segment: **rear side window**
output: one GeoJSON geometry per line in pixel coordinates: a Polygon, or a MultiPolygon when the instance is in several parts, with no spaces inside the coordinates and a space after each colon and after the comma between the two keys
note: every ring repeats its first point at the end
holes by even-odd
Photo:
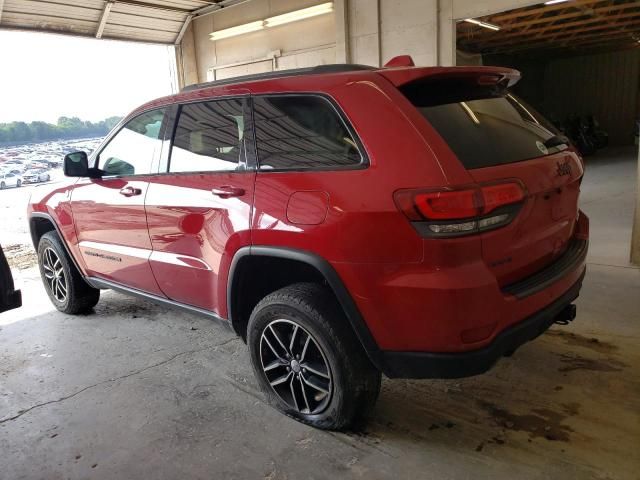
{"type": "Polygon", "coordinates": [[[475,80],[444,79],[436,81],[418,81],[400,89],[442,137],[467,169],[473,169],[511,163],[539,157],[557,152],[567,147],[565,145],[547,148],[545,142],[558,134],[554,127],[532,108],[514,95],[498,87],[478,86],[475,80]]]}
{"type": "Polygon", "coordinates": [[[244,117],[244,99],[236,98],[181,105],[171,152],[169,168],[169,172],[199,172],[232,171],[238,168],[242,157],[245,126],[244,117]]]}
{"type": "Polygon", "coordinates": [[[261,170],[281,170],[332,169],[359,166],[363,163],[363,157],[354,136],[332,104],[325,98],[315,95],[279,95],[259,96],[253,97],[254,119],[259,160],[261,170]]]}

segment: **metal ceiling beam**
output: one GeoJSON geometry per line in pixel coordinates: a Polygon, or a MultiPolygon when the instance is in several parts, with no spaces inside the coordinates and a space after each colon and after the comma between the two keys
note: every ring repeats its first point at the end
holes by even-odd
{"type": "Polygon", "coordinates": [[[193,12],[189,9],[174,7],[148,3],[143,1],[135,0],[117,0],[116,3],[126,5],[165,11],[177,13],[189,14],[193,12]]]}
{"type": "Polygon", "coordinates": [[[105,2],[105,3],[101,18],[96,33],[96,38],[100,39],[102,36],[105,27],[107,23],[110,12],[114,4],[113,0],[105,2]]]}
{"type": "MultiPolygon", "coordinates": [[[[556,22],[560,20],[580,18],[585,18],[586,13],[577,9],[568,13],[562,13],[555,15],[547,16],[535,19],[518,21],[503,26],[503,30],[507,31],[521,27],[530,26],[534,24],[544,24],[556,22]]],[[[630,1],[632,2],[611,5],[602,7],[598,7],[588,10],[588,15],[592,18],[601,13],[615,13],[631,9],[640,8],[640,1],[630,1]]],[[[476,32],[479,36],[488,35],[494,33],[480,27],[476,27],[476,32]]],[[[485,20],[491,23],[491,17],[479,17],[478,20],[485,20]]]]}
{"type": "MultiPolygon", "coordinates": [[[[502,33],[502,32],[498,35],[494,35],[495,39],[489,39],[483,44],[491,44],[503,42],[507,39],[519,39],[530,35],[535,37],[535,34],[542,34],[542,35],[559,30],[569,29],[571,27],[586,27],[592,24],[602,24],[601,20],[597,18],[593,18],[591,19],[565,22],[542,27],[530,28],[526,30],[520,30],[502,33]]],[[[616,22],[619,18],[631,18],[640,15],[640,12],[632,12],[628,14],[620,14],[616,17],[615,16],[616,22]]],[[[595,26],[599,27],[600,25],[595,26]]]]}
{"type": "Polygon", "coordinates": [[[210,14],[220,10],[224,8],[228,8],[249,2],[250,0],[221,0],[213,4],[193,11],[194,16],[198,17],[210,14]]]}
{"type": "Polygon", "coordinates": [[[174,42],[176,46],[180,44],[185,33],[194,15],[190,13],[186,18],[174,42]]]}
{"type": "Polygon", "coordinates": [[[553,5],[543,6],[538,6],[531,8],[527,8],[502,14],[499,14],[491,16],[491,22],[499,22],[505,20],[516,19],[530,16],[538,14],[544,14],[548,12],[563,10],[572,7],[577,3],[584,5],[593,4],[598,2],[601,0],[576,0],[571,4],[565,3],[561,3],[553,5]]]}
{"type": "MultiPolygon", "coordinates": [[[[506,34],[494,39],[487,41],[476,42],[472,39],[468,40],[470,44],[475,46],[480,49],[484,49],[507,44],[505,40],[509,39],[508,46],[524,43],[531,43],[545,38],[551,40],[561,36],[586,33],[601,30],[610,30],[640,23],[640,12],[626,17],[624,21],[618,21],[614,24],[609,24],[603,25],[601,20],[587,21],[583,22],[582,25],[591,25],[594,23],[600,23],[592,26],[580,26],[580,22],[572,22],[572,26],[577,27],[569,29],[559,25],[554,28],[550,28],[540,32],[536,31],[537,35],[529,35],[529,32],[523,32],[516,34],[506,34]]],[[[463,46],[465,41],[461,41],[463,46]]]]}
{"type": "Polygon", "coordinates": [[[526,43],[519,46],[510,46],[506,45],[502,47],[489,50],[487,53],[497,54],[495,53],[511,54],[528,50],[557,49],[578,47],[582,45],[612,41],[618,41],[622,43],[633,41],[630,37],[634,32],[623,29],[619,31],[611,31],[582,38],[575,38],[571,37],[567,38],[550,39],[550,40],[537,43],[526,43]]]}

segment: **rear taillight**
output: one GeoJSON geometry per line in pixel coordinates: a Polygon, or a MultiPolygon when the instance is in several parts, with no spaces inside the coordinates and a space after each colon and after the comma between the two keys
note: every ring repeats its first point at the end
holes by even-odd
{"type": "Polygon", "coordinates": [[[436,190],[411,189],[395,191],[394,198],[397,206],[422,233],[429,236],[452,236],[469,234],[501,227],[509,223],[515,216],[525,197],[525,191],[521,184],[515,181],[482,185],[477,185],[456,189],[436,190]]]}

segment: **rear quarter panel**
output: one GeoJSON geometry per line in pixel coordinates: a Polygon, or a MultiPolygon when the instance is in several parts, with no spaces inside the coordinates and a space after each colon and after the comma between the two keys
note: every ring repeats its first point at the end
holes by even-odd
{"type": "MultiPolygon", "coordinates": [[[[340,169],[329,171],[294,171],[278,172],[262,171],[257,174],[253,222],[252,240],[255,245],[285,246],[313,252],[334,263],[417,263],[423,259],[423,242],[394,203],[393,192],[401,188],[441,186],[449,181],[424,136],[409,118],[408,103],[396,88],[377,73],[347,73],[338,75],[282,79],[278,81],[256,83],[250,86],[251,94],[298,92],[319,93],[329,97],[337,104],[358,135],[368,158],[368,165],[360,169],[340,169]],[[327,213],[323,222],[304,223],[291,221],[291,214],[287,215],[287,207],[293,195],[301,192],[317,192],[328,197],[327,213]]],[[[468,181],[468,175],[463,171],[457,173],[459,181],[468,181]]]]}

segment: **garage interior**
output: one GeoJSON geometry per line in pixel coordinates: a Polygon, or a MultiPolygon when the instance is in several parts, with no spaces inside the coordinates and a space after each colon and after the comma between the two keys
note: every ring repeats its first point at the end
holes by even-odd
{"type": "Polygon", "coordinates": [[[256,22],[327,3],[317,0],[87,0],[0,0],[0,28],[174,45],[180,86],[262,72],[332,63],[357,63],[380,66],[396,55],[409,54],[417,65],[497,65],[517,68],[524,75],[513,91],[565,130],[576,117],[594,117],[607,137],[607,145],[588,153],[580,203],[591,220],[588,271],[578,303],[578,318],[569,326],[558,326],[499,362],[489,373],[468,379],[424,381],[384,379],[380,399],[371,420],[362,431],[342,433],[313,430],[283,416],[266,404],[253,377],[244,343],[223,327],[205,320],[107,291],[91,316],[70,318],[49,305],[36,268],[22,271],[24,308],[0,314],[0,462],[5,478],[372,478],[524,478],[635,479],[640,466],[640,353],[636,344],[640,335],[640,215],[637,132],[640,115],[640,2],[631,0],[573,0],[542,3],[525,0],[335,0],[325,12],[272,27],[255,27],[256,22]]]}

